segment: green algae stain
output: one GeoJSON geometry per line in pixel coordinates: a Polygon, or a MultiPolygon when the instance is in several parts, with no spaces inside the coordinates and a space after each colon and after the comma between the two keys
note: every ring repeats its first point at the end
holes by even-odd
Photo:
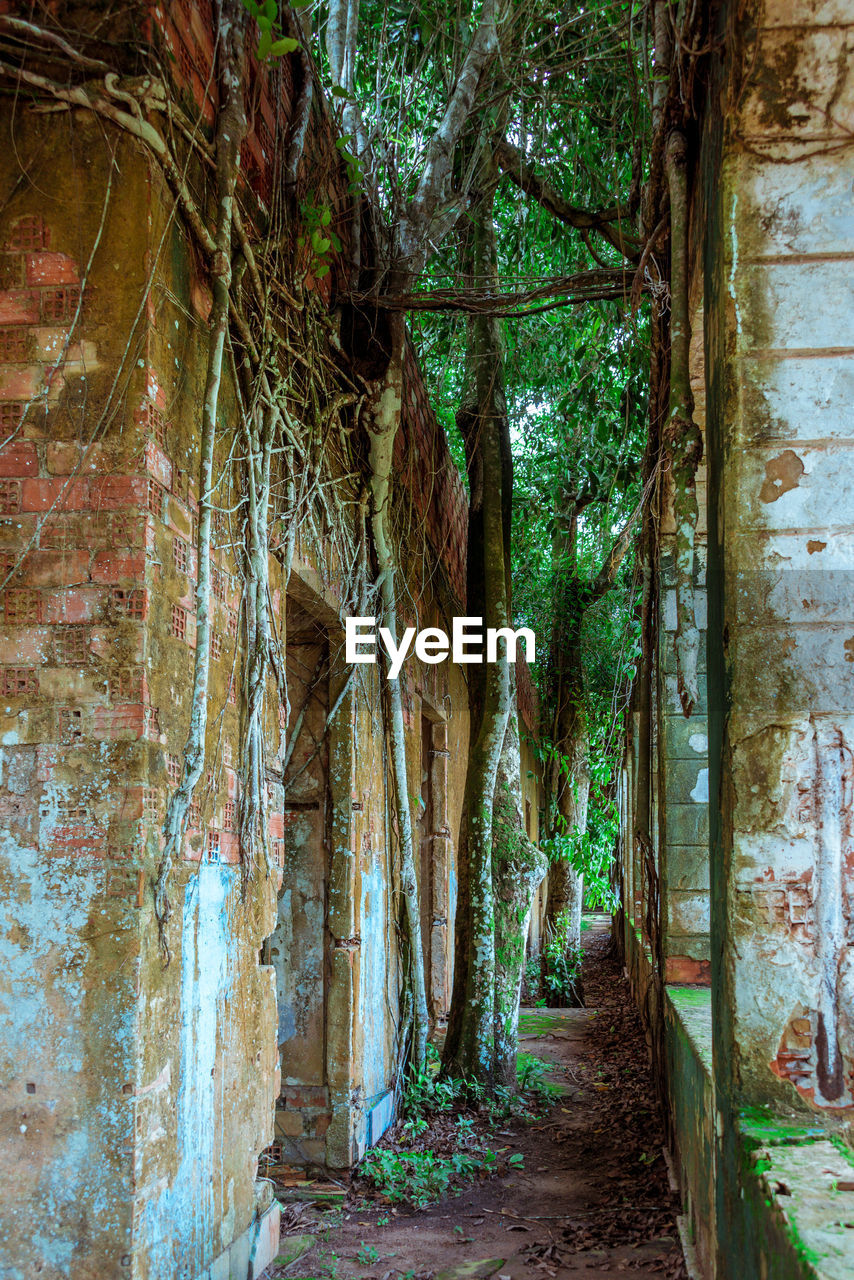
{"type": "Polygon", "coordinates": [[[541,1034],[565,1027],[565,1020],[558,1014],[538,1013],[520,1013],[518,1026],[520,1034],[541,1034]]]}
{"type": "Polygon", "coordinates": [[[678,1007],[711,1008],[711,990],[707,987],[672,986],[668,985],[667,992],[672,1002],[678,1007]]]}

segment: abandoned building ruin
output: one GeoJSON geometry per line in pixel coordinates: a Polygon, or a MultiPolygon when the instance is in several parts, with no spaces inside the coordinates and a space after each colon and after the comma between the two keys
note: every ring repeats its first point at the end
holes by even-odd
{"type": "MultiPolygon", "coordinates": [[[[300,370],[334,456],[301,460],[302,474],[328,467],[341,501],[317,498],[315,524],[273,528],[268,582],[286,671],[290,717],[263,723],[268,752],[264,804],[273,868],[245,879],[240,864],[238,781],[246,625],[226,427],[237,411],[233,368],[224,376],[217,443],[207,760],[170,890],[169,965],[164,967],[153,894],[166,802],[181,775],[195,640],[200,430],[211,294],[160,169],[132,136],[89,111],[33,112],[4,95],[0,219],[0,494],[3,578],[0,636],[0,810],[2,814],[0,1276],[6,1279],[258,1280],[278,1250],[279,1210],[258,1170],[262,1152],[333,1171],[351,1168],[394,1119],[401,985],[394,878],[396,829],[376,667],[345,668],[341,617],[348,572],[361,551],[347,531],[352,404],[326,369],[370,358],[370,331],[323,329],[300,370]]],[[[706,449],[700,475],[694,602],[703,636],[699,704],[684,717],[674,674],[676,530],[666,483],[660,494],[660,536],[648,599],[656,662],[634,684],[620,783],[619,940],[669,1102],[670,1135],[699,1273],[707,1280],[854,1275],[851,1222],[828,1189],[853,1175],[839,1136],[854,1116],[854,594],[851,589],[854,203],[854,8],[849,0],[722,0],[690,191],[692,387],[706,449]],[[636,839],[640,811],[650,819],[651,844],[636,839]]],[[[401,678],[431,1020],[442,1021],[450,1004],[459,830],[469,733],[465,680],[456,666],[409,659],[401,678]]],[[[465,611],[467,496],[410,346],[394,463],[393,520],[411,624],[443,626],[465,611]]],[[[161,54],[175,94],[210,122],[211,0],[136,0],[133,31],[161,54]]],[[[288,60],[252,67],[241,169],[248,197],[262,213],[275,197],[277,142],[294,126],[295,78],[288,60]]],[[[328,108],[316,93],[305,147],[313,186],[342,208],[347,185],[328,108]]],[[[517,669],[525,827],[536,841],[541,798],[531,742],[539,722],[535,690],[523,663],[517,669]]],[[[338,284],[334,271],[310,285],[303,308],[323,312],[338,284]]],[[[529,946],[539,946],[545,889],[534,899],[529,946]]]]}

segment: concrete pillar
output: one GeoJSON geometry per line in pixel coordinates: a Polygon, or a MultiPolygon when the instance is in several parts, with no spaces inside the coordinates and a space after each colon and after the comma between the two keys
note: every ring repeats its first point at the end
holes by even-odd
{"type": "MultiPolygon", "coordinates": [[[[675,580],[675,528],[672,509],[672,492],[665,476],[660,544],[660,607],[658,661],[659,791],[657,804],[665,975],[667,982],[707,984],[710,980],[708,810],[708,757],[705,635],[706,618],[706,465],[702,462],[697,475],[698,518],[695,564],[695,616],[701,635],[699,670],[700,701],[689,720],[684,717],[678,695],[674,641],[677,627],[675,580]]],[[[705,389],[703,351],[703,305],[693,308],[691,366],[696,422],[701,431],[705,431],[705,389]]]]}
{"type": "Polygon", "coordinates": [[[757,28],[739,31],[732,84],[741,85],[738,111],[727,114],[720,161],[710,160],[704,177],[711,211],[707,263],[707,358],[710,370],[710,619],[709,654],[713,893],[712,929],[716,1020],[716,1072],[725,1107],[748,1104],[808,1105],[830,1114],[852,1105],[854,973],[850,944],[854,927],[854,866],[851,810],[854,781],[854,535],[854,275],[853,22],[851,3],[768,0],[757,28]]]}

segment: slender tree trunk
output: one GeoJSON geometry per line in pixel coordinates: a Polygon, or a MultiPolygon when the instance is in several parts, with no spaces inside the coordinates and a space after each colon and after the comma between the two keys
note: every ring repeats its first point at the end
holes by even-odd
{"type": "MultiPolygon", "coordinates": [[[[554,616],[550,654],[552,702],[551,740],[556,756],[550,768],[547,827],[550,836],[569,836],[586,832],[589,789],[588,753],[589,749],[580,640],[583,615],[587,603],[577,578],[577,521],[585,500],[566,490],[556,503],[556,531],[553,543],[553,561],[556,578],[554,616]]],[[[568,960],[580,950],[583,878],[567,857],[555,859],[549,869],[545,930],[547,938],[562,938],[568,960]]],[[[584,1004],[579,977],[564,994],[571,1007],[584,1004]]]]}
{"type": "MultiPolygon", "coordinates": [[[[389,295],[403,297],[419,277],[433,251],[455,219],[448,196],[457,143],[472,113],[483,78],[498,50],[498,26],[504,19],[506,0],[496,15],[496,0],[483,0],[477,25],[442,116],[426,148],[422,171],[411,197],[397,221],[387,286],[389,295]]],[[[384,625],[397,637],[394,578],[395,558],[388,527],[393,451],[401,414],[405,331],[402,313],[388,314],[389,340],[388,365],[367,399],[364,416],[370,442],[371,527],[377,559],[384,625]]],[[[401,851],[401,874],[410,946],[414,1023],[412,1064],[419,1068],[425,1060],[428,1024],[417,878],[415,872],[401,693],[398,681],[388,681],[389,729],[401,851]]],[[[358,0],[334,0],[329,12],[327,47],[333,83],[349,92],[352,88],[357,52],[358,0]]],[[[351,118],[361,159],[370,160],[357,111],[351,118]]],[[[353,227],[353,266],[359,267],[358,227],[353,227]]],[[[499,704],[507,697],[499,685],[489,688],[489,697],[499,704]]],[[[484,813],[471,811],[470,823],[480,830],[484,813]]],[[[491,902],[479,900],[478,909],[483,917],[491,915],[491,902]]]]}
{"type": "Polygon", "coordinates": [[[508,1087],[515,1087],[518,1038],[518,1014],[527,935],[533,899],[547,868],[546,855],[527,837],[523,815],[520,748],[516,699],[515,669],[510,667],[511,711],[507,724],[497,777],[494,801],[492,867],[495,907],[495,1081],[508,1087]]]}
{"type": "MultiPolygon", "coordinates": [[[[495,905],[492,860],[493,838],[493,807],[498,771],[511,705],[509,670],[505,660],[469,669],[471,737],[464,802],[465,833],[459,844],[466,857],[465,900],[458,898],[454,990],[443,1061],[446,1071],[493,1084],[495,1065],[495,905]]],[[[509,614],[507,558],[509,553],[507,535],[510,498],[507,465],[509,438],[503,374],[503,341],[500,322],[489,316],[473,316],[468,325],[464,397],[457,419],[465,443],[471,490],[469,531],[468,608],[472,616],[482,616],[485,627],[507,627],[509,614]]],[[[473,202],[466,263],[468,274],[482,283],[495,279],[497,257],[492,213],[495,187],[492,173],[486,190],[473,202]]]]}
{"type": "MultiPolygon", "coordinates": [[[[573,616],[565,630],[561,627],[553,650],[557,677],[556,704],[553,725],[553,745],[563,766],[552,770],[551,834],[582,835],[586,832],[590,782],[588,760],[589,748],[580,642],[581,616],[573,616]]],[[[547,936],[563,937],[567,956],[571,958],[579,951],[581,943],[581,921],[584,883],[583,876],[566,857],[551,862],[549,869],[545,928],[547,936]]],[[[570,1007],[583,1005],[583,993],[579,976],[565,994],[570,1007]]]]}

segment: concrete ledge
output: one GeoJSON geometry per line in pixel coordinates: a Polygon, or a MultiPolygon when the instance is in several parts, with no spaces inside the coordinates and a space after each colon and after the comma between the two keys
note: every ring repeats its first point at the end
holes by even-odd
{"type": "Polygon", "coordinates": [[[711,991],[706,987],[668,986],[665,990],[665,1022],[667,1065],[676,1159],[685,1212],[686,1230],[696,1255],[697,1270],[703,1278],[715,1275],[716,1237],[714,1099],[712,1071],[712,1030],[711,991]]]}
{"type": "MultiPolygon", "coordinates": [[[[713,1076],[711,992],[707,987],[667,985],[663,1010],[669,1093],[679,1178],[685,1209],[684,1227],[703,1280],[849,1280],[854,1274],[854,1189],[854,1156],[808,1115],[779,1116],[769,1111],[742,1111],[733,1126],[716,1129],[717,1104],[713,1076]]],[[[626,965],[635,999],[645,1018],[656,1021],[659,1016],[649,953],[638,931],[630,924],[626,930],[626,965]]]]}
{"type": "Polygon", "coordinates": [[[753,1111],[742,1116],[739,1135],[741,1151],[740,1174],[741,1248],[754,1257],[740,1257],[744,1275],[766,1277],[770,1280],[848,1280],[854,1273],[854,1192],[843,1189],[846,1184],[854,1186],[854,1164],[850,1153],[835,1145],[822,1129],[753,1111]]]}
{"type": "Polygon", "coordinates": [[[263,1273],[271,1264],[279,1252],[281,1207],[275,1202],[253,1222],[248,1229],[233,1241],[227,1250],[218,1257],[211,1266],[198,1276],[198,1280],[259,1280],[263,1273]]]}

